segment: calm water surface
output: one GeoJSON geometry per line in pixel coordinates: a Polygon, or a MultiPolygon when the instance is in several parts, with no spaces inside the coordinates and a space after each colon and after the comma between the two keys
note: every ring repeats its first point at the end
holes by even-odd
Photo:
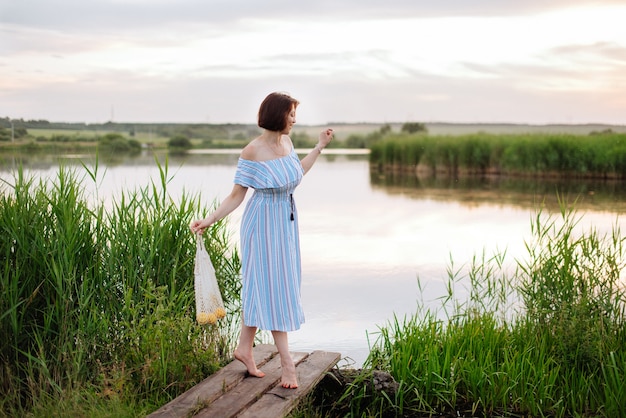
{"type": "MultiPolygon", "coordinates": [[[[302,293],[306,322],[300,330],[289,334],[293,351],[328,350],[342,352],[345,364],[361,366],[376,338],[378,329],[396,316],[401,317],[416,313],[419,301],[434,309],[440,306],[436,299],[446,294],[447,269],[453,259],[455,268],[467,265],[475,255],[506,251],[509,262],[525,258],[525,241],[530,238],[530,227],[539,201],[554,200],[555,190],[565,190],[568,196],[582,196],[579,212],[583,215],[583,223],[608,232],[614,224],[625,226],[620,216],[626,205],[621,185],[593,184],[558,185],[537,181],[519,182],[513,185],[490,182],[460,182],[453,179],[400,181],[370,173],[367,155],[348,155],[325,152],[304,179],[294,195],[300,216],[303,274],[302,293]]],[[[183,157],[170,157],[168,191],[175,200],[184,193],[199,194],[207,204],[225,198],[231,189],[237,160],[235,153],[198,153],[183,157]]],[[[109,201],[122,191],[160,182],[159,172],[152,156],[143,157],[101,165],[97,186],[88,179],[85,184],[96,200],[109,201]]],[[[30,173],[40,176],[54,176],[58,168],[57,159],[51,157],[23,162],[30,173]]],[[[230,216],[234,243],[238,242],[238,228],[245,203],[230,216]]],[[[4,160],[0,166],[0,179],[11,181],[13,161],[4,160]]]]}

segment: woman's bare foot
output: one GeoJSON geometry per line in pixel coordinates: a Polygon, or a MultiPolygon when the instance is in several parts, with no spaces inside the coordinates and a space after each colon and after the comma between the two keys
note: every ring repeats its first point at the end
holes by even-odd
{"type": "Polygon", "coordinates": [[[250,350],[249,354],[244,354],[237,348],[234,352],[234,358],[241,362],[246,366],[248,374],[255,377],[261,378],[265,376],[265,373],[257,369],[255,361],[251,350],[250,350]]]}
{"type": "Polygon", "coordinates": [[[294,389],[298,388],[297,376],[295,366],[291,358],[286,361],[281,361],[282,374],[281,379],[281,387],[289,389],[294,389]]]}

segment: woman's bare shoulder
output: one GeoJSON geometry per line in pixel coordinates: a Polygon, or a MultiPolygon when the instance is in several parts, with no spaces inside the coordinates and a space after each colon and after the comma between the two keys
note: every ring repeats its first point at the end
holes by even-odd
{"type": "Polygon", "coordinates": [[[259,151],[259,144],[260,146],[258,139],[254,139],[243,148],[241,152],[240,157],[244,159],[253,161],[257,159],[259,151]]]}

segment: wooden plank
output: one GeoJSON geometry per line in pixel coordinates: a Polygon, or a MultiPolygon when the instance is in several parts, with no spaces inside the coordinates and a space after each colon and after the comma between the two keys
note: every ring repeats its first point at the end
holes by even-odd
{"type": "Polygon", "coordinates": [[[341,355],[336,353],[321,351],[315,351],[300,363],[296,367],[298,378],[299,387],[296,389],[287,389],[278,384],[269,391],[264,394],[261,398],[238,416],[238,418],[253,418],[284,417],[297,405],[298,401],[311,391],[330,369],[335,366],[340,359],[341,355]]]}
{"type": "MultiPolygon", "coordinates": [[[[275,356],[262,368],[266,375],[262,378],[250,377],[243,380],[238,384],[199,412],[193,417],[200,418],[214,418],[218,417],[222,418],[235,417],[264,395],[267,391],[273,388],[276,384],[280,382],[281,377],[280,356],[275,356]]],[[[291,353],[294,363],[298,363],[308,356],[308,353],[291,353]]],[[[272,415],[265,415],[266,418],[272,415]]]]}
{"type": "MultiPolygon", "coordinates": [[[[233,361],[195,386],[179,396],[148,416],[148,418],[180,418],[187,417],[219,398],[225,392],[239,384],[244,378],[246,374],[246,368],[240,361],[233,361]]],[[[274,357],[277,353],[275,346],[268,344],[262,344],[254,347],[253,353],[257,367],[263,366],[274,357]]]]}

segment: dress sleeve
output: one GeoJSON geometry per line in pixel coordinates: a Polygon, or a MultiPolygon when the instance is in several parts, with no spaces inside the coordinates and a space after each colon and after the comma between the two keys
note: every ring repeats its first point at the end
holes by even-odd
{"type": "Polygon", "coordinates": [[[249,165],[246,160],[240,158],[238,161],[237,167],[234,179],[234,183],[240,185],[244,187],[251,187],[253,179],[249,165]]]}
{"type": "MultiPolygon", "coordinates": [[[[234,183],[249,188],[258,189],[279,188],[286,183],[286,178],[289,171],[289,164],[290,160],[283,158],[266,161],[253,161],[239,158],[234,179],[234,183]]],[[[301,165],[298,165],[298,169],[302,170],[301,165]]]]}

